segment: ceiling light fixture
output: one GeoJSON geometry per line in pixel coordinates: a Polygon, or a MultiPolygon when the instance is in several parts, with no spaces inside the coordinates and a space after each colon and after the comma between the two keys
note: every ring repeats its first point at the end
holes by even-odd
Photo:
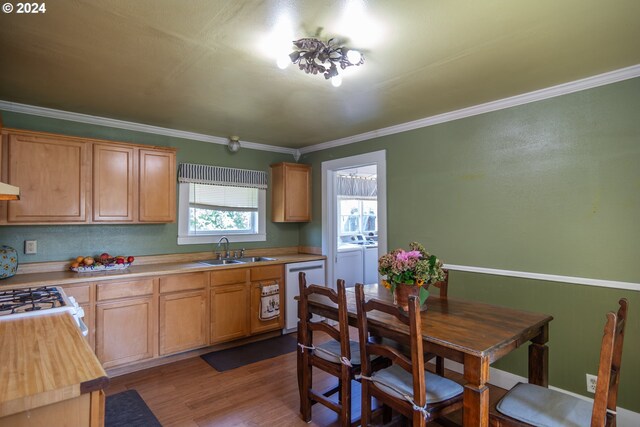
{"type": "Polygon", "coordinates": [[[343,70],[350,66],[358,66],[364,63],[364,55],[359,51],[336,45],[334,39],[330,39],[326,43],[315,38],[305,38],[292,42],[297,49],[289,54],[291,61],[308,74],[323,74],[326,79],[331,79],[334,86],[336,87],[340,86],[342,80],[339,74],[338,67],[343,70]]]}
{"type": "Polygon", "coordinates": [[[239,137],[237,136],[232,136],[230,137],[229,138],[228,147],[229,151],[233,152],[234,153],[238,151],[239,151],[240,147],[239,137]]]}

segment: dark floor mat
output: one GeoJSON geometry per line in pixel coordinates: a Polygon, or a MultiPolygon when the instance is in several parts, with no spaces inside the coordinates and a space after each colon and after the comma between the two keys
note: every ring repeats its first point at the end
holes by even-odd
{"type": "Polygon", "coordinates": [[[105,420],[105,427],[163,427],[141,397],[136,390],[129,390],[106,397],[105,420]]]}
{"type": "Polygon", "coordinates": [[[284,335],[274,338],[252,343],[229,349],[208,353],[200,356],[215,369],[219,371],[225,371],[292,352],[296,350],[297,344],[297,339],[291,335],[284,335]]]}

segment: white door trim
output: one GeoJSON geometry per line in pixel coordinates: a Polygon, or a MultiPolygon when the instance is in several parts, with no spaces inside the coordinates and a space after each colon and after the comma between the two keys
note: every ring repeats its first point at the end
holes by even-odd
{"type": "Polygon", "coordinates": [[[322,162],[322,253],[327,256],[327,275],[328,285],[335,289],[334,267],[336,254],[335,252],[337,235],[333,232],[336,215],[335,196],[335,171],[342,169],[375,164],[377,168],[378,214],[378,256],[387,252],[387,226],[386,177],[386,149],[373,152],[322,162]]]}

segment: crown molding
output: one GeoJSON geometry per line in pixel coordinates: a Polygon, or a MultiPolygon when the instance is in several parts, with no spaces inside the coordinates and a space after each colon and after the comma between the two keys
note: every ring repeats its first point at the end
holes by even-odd
{"type": "Polygon", "coordinates": [[[547,99],[593,88],[633,78],[640,77],[640,64],[617,70],[531,92],[482,104],[413,121],[347,137],[310,146],[304,147],[299,150],[301,154],[328,149],[385,136],[404,132],[486,113],[547,99]]]}
{"type": "MultiPolygon", "coordinates": [[[[166,128],[132,122],[53,109],[0,100],[0,110],[8,111],[76,122],[122,129],[166,136],[224,145],[228,145],[228,139],[220,137],[197,133],[166,128]]],[[[242,148],[250,149],[288,154],[295,156],[299,154],[297,149],[275,146],[240,140],[242,148]]]]}
{"type": "MultiPolygon", "coordinates": [[[[328,149],[421,128],[508,108],[585,90],[633,78],[640,77],[640,64],[527,93],[417,120],[335,140],[309,146],[298,149],[263,144],[247,141],[240,141],[243,148],[290,154],[297,162],[302,154],[328,149]]],[[[224,145],[228,143],[227,138],[219,137],[119,120],[35,106],[0,100],[0,110],[15,112],[77,122],[123,129],[180,138],[224,145]]]]}

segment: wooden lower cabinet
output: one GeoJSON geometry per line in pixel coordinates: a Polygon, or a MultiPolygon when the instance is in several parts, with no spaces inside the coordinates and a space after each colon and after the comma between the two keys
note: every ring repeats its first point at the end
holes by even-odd
{"type": "Polygon", "coordinates": [[[240,284],[222,285],[212,287],[210,292],[211,310],[211,324],[210,343],[213,344],[232,340],[245,337],[249,335],[249,323],[247,313],[247,308],[250,302],[249,297],[248,287],[246,283],[238,283],[240,284]]]}
{"type": "Polygon", "coordinates": [[[250,295],[251,301],[249,309],[250,313],[250,333],[255,334],[267,332],[280,329],[284,327],[284,290],[283,269],[283,265],[273,265],[262,267],[255,267],[250,269],[251,288],[250,295]],[[270,286],[279,283],[280,315],[268,320],[260,320],[261,302],[261,294],[263,286],[270,286]]]}
{"type": "Polygon", "coordinates": [[[205,272],[161,276],[159,280],[159,355],[162,356],[185,351],[208,345],[208,336],[209,324],[207,288],[209,273],[205,272]]]}
{"type": "Polygon", "coordinates": [[[152,358],[154,354],[155,312],[153,296],[145,296],[102,303],[98,303],[96,307],[96,354],[105,369],[117,366],[152,358]]]}
{"type": "Polygon", "coordinates": [[[105,399],[105,395],[102,390],[98,390],[80,395],[80,396],[15,414],[6,417],[0,418],[0,427],[49,427],[53,426],[62,427],[104,427],[105,399]]]}
{"type": "Polygon", "coordinates": [[[88,339],[104,369],[120,367],[148,360],[248,337],[252,335],[280,330],[284,325],[284,267],[280,265],[268,265],[260,267],[246,267],[203,272],[163,275],[135,280],[111,280],[87,284],[65,285],[65,292],[75,297],[85,310],[85,321],[91,330],[88,339]],[[267,320],[260,320],[261,287],[276,284],[280,284],[280,316],[267,320]]]}
{"type": "Polygon", "coordinates": [[[251,284],[251,296],[250,319],[250,330],[251,334],[256,334],[280,329],[284,327],[284,309],[282,293],[283,294],[282,283],[275,280],[270,280],[251,284]],[[262,286],[270,285],[277,283],[281,284],[280,291],[280,315],[268,320],[260,320],[261,300],[261,294],[262,286]]]}

